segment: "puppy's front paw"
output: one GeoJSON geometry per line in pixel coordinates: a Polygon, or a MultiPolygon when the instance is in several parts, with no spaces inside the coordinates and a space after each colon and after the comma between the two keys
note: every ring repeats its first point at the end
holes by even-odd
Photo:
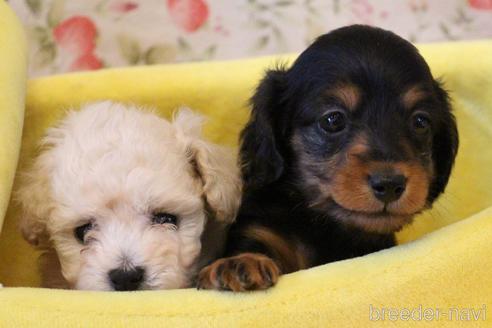
{"type": "Polygon", "coordinates": [[[221,259],[202,269],[198,276],[197,289],[207,289],[228,290],[236,292],[255,290],[263,290],[275,285],[281,273],[280,270],[274,261],[265,255],[253,253],[244,253],[237,256],[221,259]]]}

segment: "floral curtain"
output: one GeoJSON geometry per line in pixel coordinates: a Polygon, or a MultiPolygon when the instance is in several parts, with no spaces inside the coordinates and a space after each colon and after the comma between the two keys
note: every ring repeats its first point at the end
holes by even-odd
{"type": "Polygon", "coordinates": [[[374,25],[389,29],[414,42],[488,38],[492,37],[492,0],[249,0],[34,0],[9,0],[10,4],[24,23],[30,41],[30,75],[36,76],[82,70],[91,70],[109,67],[203,60],[229,59],[278,53],[302,51],[316,36],[340,26],[357,23],[374,25]]]}

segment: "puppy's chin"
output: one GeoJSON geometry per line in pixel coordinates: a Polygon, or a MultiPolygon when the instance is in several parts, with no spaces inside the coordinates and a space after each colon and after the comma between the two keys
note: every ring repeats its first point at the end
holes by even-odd
{"type": "Polygon", "coordinates": [[[406,225],[412,222],[412,220],[415,214],[397,214],[386,211],[374,212],[364,212],[349,210],[333,202],[329,211],[330,216],[339,222],[350,227],[354,227],[370,233],[387,234],[396,232],[402,229],[406,225]]]}

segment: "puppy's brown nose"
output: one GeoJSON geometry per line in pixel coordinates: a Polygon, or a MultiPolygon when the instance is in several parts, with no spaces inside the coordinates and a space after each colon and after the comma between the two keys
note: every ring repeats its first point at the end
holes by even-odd
{"type": "Polygon", "coordinates": [[[406,179],[403,175],[393,174],[374,174],[369,177],[369,184],[375,197],[386,204],[395,201],[399,199],[405,190],[406,184],[406,179]]]}
{"type": "Polygon", "coordinates": [[[133,269],[128,270],[120,269],[115,269],[111,270],[108,274],[112,285],[113,285],[114,290],[119,291],[128,291],[137,290],[143,281],[144,275],[144,269],[140,267],[136,267],[133,269]]]}

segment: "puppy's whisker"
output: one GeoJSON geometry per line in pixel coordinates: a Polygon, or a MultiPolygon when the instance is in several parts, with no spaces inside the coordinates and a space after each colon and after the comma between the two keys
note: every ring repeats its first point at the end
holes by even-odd
{"type": "Polygon", "coordinates": [[[446,205],[437,203],[433,210],[429,212],[432,214],[434,213],[438,215],[442,218],[446,218],[453,215],[451,211],[444,206],[446,205]]]}
{"type": "Polygon", "coordinates": [[[457,195],[452,189],[451,191],[447,191],[446,194],[436,203],[452,202],[454,203],[459,202],[463,199],[457,195]]]}
{"type": "Polygon", "coordinates": [[[437,222],[443,217],[442,213],[440,213],[439,209],[436,209],[436,211],[430,211],[429,214],[432,218],[433,220],[437,222]]]}

